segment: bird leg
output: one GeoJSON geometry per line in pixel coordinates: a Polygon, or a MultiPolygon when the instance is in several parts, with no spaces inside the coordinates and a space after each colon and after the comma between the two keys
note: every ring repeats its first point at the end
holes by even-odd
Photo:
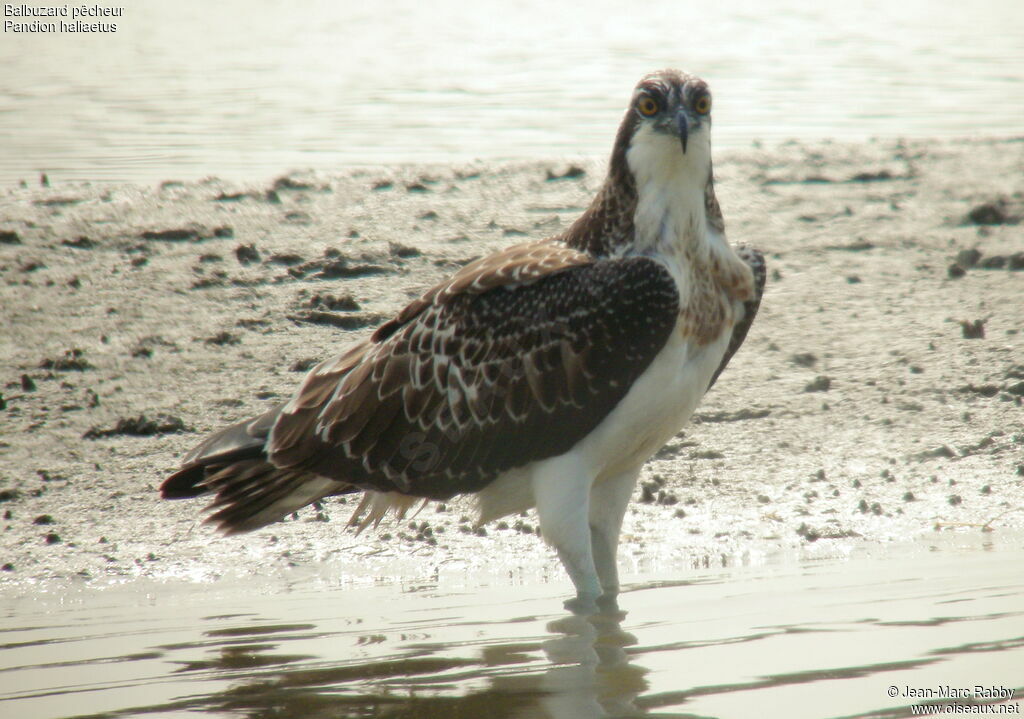
{"type": "Polygon", "coordinates": [[[576,589],[577,596],[565,603],[566,608],[576,614],[594,614],[598,612],[597,600],[602,591],[594,559],[590,527],[588,522],[591,479],[578,460],[567,455],[540,462],[533,476],[532,483],[542,537],[556,549],[560,559],[576,589]]]}
{"type": "Polygon", "coordinates": [[[638,467],[596,483],[590,491],[589,523],[593,556],[602,591],[597,603],[602,612],[613,613],[618,612],[617,596],[619,591],[619,583],[616,557],[620,531],[626,508],[632,495],[639,472],[638,467]]]}

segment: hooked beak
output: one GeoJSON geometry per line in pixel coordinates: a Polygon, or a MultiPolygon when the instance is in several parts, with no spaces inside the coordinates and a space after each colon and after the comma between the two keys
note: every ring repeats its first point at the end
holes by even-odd
{"type": "Polygon", "coordinates": [[[682,148],[683,153],[685,154],[687,150],[688,132],[688,118],[685,109],[680,108],[676,117],[676,125],[682,148]]]}

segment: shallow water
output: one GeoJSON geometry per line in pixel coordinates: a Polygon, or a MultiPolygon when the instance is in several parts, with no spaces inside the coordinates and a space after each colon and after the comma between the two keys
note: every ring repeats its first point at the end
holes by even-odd
{"type": "Polygon", "coordinates": [[[20,718],[161,716],[288,717],[554,717],[649,716],[694,717],[902,717],[916,701],[907,690],[1001,688],[1016,692],[1004,711],[1019,712],[1024,683],[1024,552],[1018,538],[975,534],[855,553],[849,558],[692,572],[666,578],[635,577],[622,597],[625,619],[585,621],[559,612],[561,584],[445,582],[411,585],[347,586],[315,576],[206,584],[142,582],[58,592],[39,587],[30,597],[0,599],[0,716],[20,718]]]}
{"type": "Polygon", "coordinates": [[[318,0],[297,5],[277,2],[136,0],[124,5],[116,33],[3,33],[0,51],[0,182],[10,183],[46,170],[53,180],[90,179],[145,181],[198,178],[209,172],[236,179],[255,179],[298,167],[329,169],[360,163],[441,162],[523,157],[606,156],[633,83],[644,73],[665,66],[683,66],[709,79],[715,91],[715,146],[748,146],[753,139],[892,136],[1019,135],[1024,114],[1024,5],[1018,0],[978,0],[968,3],[921,0],[809,3],[798,0],[716,3],[655,0],[636,6],[605,0],[578,2],[463,0],[385,0],[371,4],[318,0]]]}

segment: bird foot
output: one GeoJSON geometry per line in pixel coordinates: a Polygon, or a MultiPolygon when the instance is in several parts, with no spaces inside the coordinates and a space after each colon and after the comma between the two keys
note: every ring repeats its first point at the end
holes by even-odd
{"type": "Polygon", "coordinates": [[[618,593],[607,593],[603,594],[597,598],[596,603],[599,610],[599,614],[603,617],[614,619],[620,621],[625,619],[626,613],[620,609],[617,601],[618,593]]]}
{"type": "Polygon", "coordinates": [[[606,593],[596,597],[585,595],[579,595],[564,602],[565,608],[577,616],[598,616],[620,620],[625,619],[626,613],[620,610],[617,601],[617,593],[606,593]]]}
{"type": "Polygon", "coordinates": [[[575,615],[582,616],[590,616],[600,613],[597,598],[587,595],[577,595],[575,598],[564,601],[564,607],[575,615]]]}

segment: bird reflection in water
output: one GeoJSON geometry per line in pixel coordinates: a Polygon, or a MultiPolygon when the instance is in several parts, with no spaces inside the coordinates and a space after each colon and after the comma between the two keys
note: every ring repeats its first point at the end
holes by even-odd
{"type": "Polygon", "coordinates": [[[633,702],[647,687],[646,670],[632,663],[627,649],[637,638],[621,629],[621,615],[566,616],[547,623],[548,635],[509,642],[450,645],[439,642],[403,643],[401,650],[377,659],[331,664],[320,657],[279,651],[291,642],[330,637],[311,624],[267,625],[221,629],[205,632],[203,640],[190,644],[191,648],[203,647],[217,655],[209,660],[181,662],[178,675],[189,674],[192,693],[196,678],[231,685],[207,695],[193,693],[164,707],[148,707],[148,711],[185,710],[232,713],[248,717],[311,719],[327,717],[503,718],[593,719],[597,717],[635,716],[643,712],[633,702]],[[468,648],[476,656],[465,656],[468,648]]]}

